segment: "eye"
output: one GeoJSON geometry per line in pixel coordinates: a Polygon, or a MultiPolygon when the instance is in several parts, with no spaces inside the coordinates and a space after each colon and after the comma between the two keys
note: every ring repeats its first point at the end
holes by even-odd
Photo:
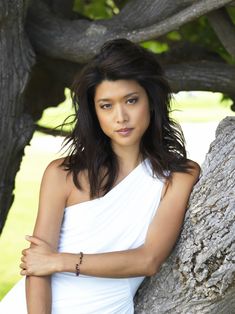
{"type": "Polygon", "coordinates": [[[100,108],[105,110],[106,109],[111,109],[112,105],[110,104],[104,104],[100,105],[100,108]]]}
{"type": "Polygon", "coordinates": [[[138,100],[138,98],[136,97],[132,98],[131,98],[127,100],[127,103],[131,104],[135,104],[138,100]]]}

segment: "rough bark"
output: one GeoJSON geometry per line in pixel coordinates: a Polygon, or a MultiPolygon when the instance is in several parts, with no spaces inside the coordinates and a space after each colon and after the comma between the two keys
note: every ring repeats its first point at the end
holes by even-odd
{"type": "Polygon", "coordinates": [[[235,100],[234,80],[235,82],[235,66],[229,65],[225,63],[206,61],[207,60],[199,62],[192,62],[176,64],[168,65],[165,68],[167,77],[171,85],[174,92],[184,91],[197,90],[217,91],[222,93],[229,94],[235,100]]]}
{"type": "Polygon", "coordinates": [[[206,0],[196,1],[190,0],[181,2],[172,0],[163,1],[159,0],[149,0],[143,1],[139,0],[128,2],[119,15],[111,20],[103,20],[95,21],[79,20],[73,21],[62,19],[57,16],[53,15],[47,6],[39,0],[32,2],[29,12],[27,29],[32,43],[37,51],[50,57],[63,59],[81,63],[87,62],[99,49],[104,42],[110,39],[124,37],[136,42],[147,40],[161,36],[181,26],[186,23],[196,19],[201,16],[221,7],[231,2],[231,0],[206,0]],[[137,12],[142,12],[138,16],[137,12]]]}
{"type": "Polygon", "coordinates": [[[34,55],[30,45],[26,37],[23,29],[25,12],[26,12],[25,1],[21,0],[2,0],[0,3],[0,10],[1,14],[0,19],[0,89],[1,96],[0,107],[0,174],[0,234],[1,232],[10,207],[13,201],[13,193],[15,177],[20,165],[23,154],[24,148],[29,141],[33,133],[34,127],[32,119],[30,116],[24,113],[23,93],[29,77],[29,72],[34,60],[34,55]]]}
{"type": "Polygon", "coordinates": [[[209,21],[221,42],[224,46],[227,51],[235,58],[235,27],[230,18],[224,7],[220,9],[210,13],[208,16],[209,21]]]}
{"type": "Polygon", "coordinates": [[[136,299],[135,314],[146,313],[199,314],[233,314],[235,310],[235,231],[235,200],[234,196],[235,186],[235,162],[234,158],[235,152],[235,117],[228,117],[219,124],[216,133],[216,139],[211,145],[202,168],[202,174],[192,193],[182,232],[178,242],[173,252],[156,276],[146,279],[144,283],[139,290],[136,299]]]}

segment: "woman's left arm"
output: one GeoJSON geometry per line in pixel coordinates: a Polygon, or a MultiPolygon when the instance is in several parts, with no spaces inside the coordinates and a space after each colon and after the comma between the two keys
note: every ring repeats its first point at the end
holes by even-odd
{"type": "MultiPolygon", "coordinates": [[[[168,185],[155,216],[149,226],[145,242],[143,245],[135,249],[114,252],[95,254],[84,254],[82,263],[80,266],[80,273],[86,275],[101,277],[105,277],[120,278],[125,277],[148,276],[152,275],[158,272],[162,264],[168,256],[175,244],[181,229],[190,194],[194,185],[198,178],[200,171],[199,166],[195,163],[191,162],[193,167],[189,173],[183,173],[177,172],[173,173],[171,182],[168,185]]],[[[42,241],[34,237],[30,237],[29,241],[35,244],[33,253],[28,252],[27,256],[30,269],[25,264],[27,271],[23,274],[39,276],[47,275],[56,272],[75,272],[75,266],[79,261],[79,254],[61,253],[50,252],[50,248],[42,241]],[[43,254],[47,256],[47,265],[42,266],[40,258],[41,255],[43,260],[43,254]]]]}

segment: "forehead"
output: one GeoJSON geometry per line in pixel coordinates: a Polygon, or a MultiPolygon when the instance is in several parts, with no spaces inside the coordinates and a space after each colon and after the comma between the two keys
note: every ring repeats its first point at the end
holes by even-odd
{"type": "Polygon", "coordinates": [[[124,97],[129,94],[132,93],[145,93],[145,91],[143,88],[137,81],[133,80],[117,80],[115,81],[105,80],[96,86],[95,93],[95,101],[99,100],[100,99],[109,99],[117,97],[124,97]]]}

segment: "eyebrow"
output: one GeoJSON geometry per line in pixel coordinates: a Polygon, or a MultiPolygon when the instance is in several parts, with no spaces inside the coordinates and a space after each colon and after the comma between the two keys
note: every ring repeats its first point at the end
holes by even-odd
{"type": "MultiPolygon", "coordinates": [[[[132,92],[124,96],[123,97],[123,98],[127,98],[134,95],[138,95],[138,92],[132,92]]],[[[96,103],[101,102],[110,101],[110,99],[108,98],[103,98],[96,101],[98,102],[96,103]]]]}

